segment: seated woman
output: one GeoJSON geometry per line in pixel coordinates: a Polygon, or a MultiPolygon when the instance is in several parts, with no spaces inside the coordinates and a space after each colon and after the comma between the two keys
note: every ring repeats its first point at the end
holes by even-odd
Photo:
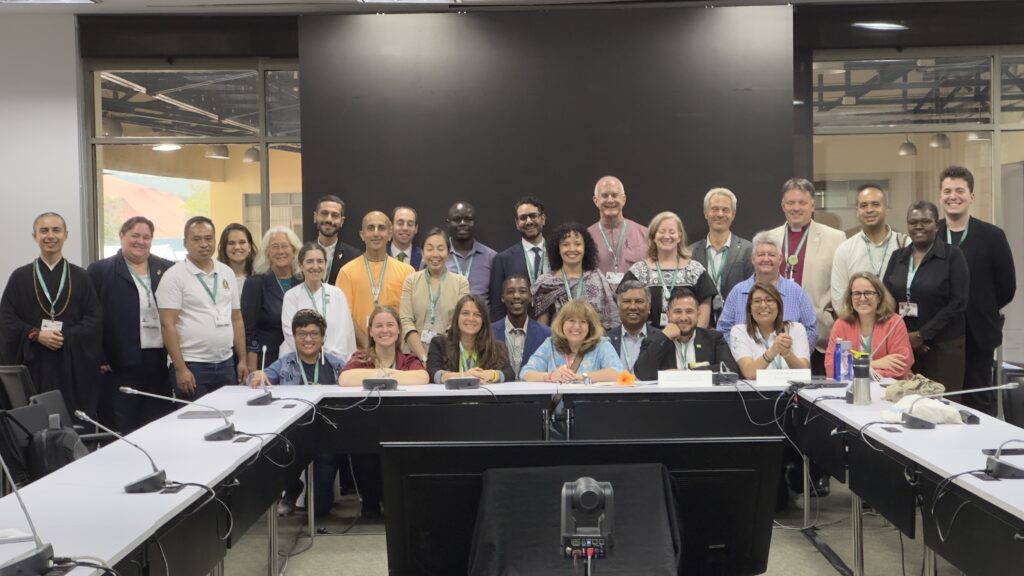
{"type": "Polygon", "coordinates": [[[405,349],[423,360],[427,359],[427,348],[434,337],[446,333],[452,321],[454,308],[459,298],[469,293],[469,285],[466,277],[448,271],[446,265],[449,258],[449,242],[447,233],[438,228],[433,228],[425,236],[422,247],[422,258],[424,269],[407,276],[403,284],[400,308],[402,339],[405,349]]]}
{"type": "Polygon", "coordinates": [[[505,344],[495,339],[492,332],[488,309],[480,296],[469,294],[460,298],[454,308],[453,319],[447,335],[434,337],[429,346],[427,367],[434,383],[440,384],[457,377],[473,377],[489,383],[511,381],[515,379],[515,373],[511,368],[505,344]]]}
{"type": "Polygon", "coordinates": [[[784,307],[781,295],[773,285],[756,281],[748,295],[746,310],[746,323],[732,326],[730,337],[730,348],[744,379],[756,379],[758,369],[809,369],[810,351],[805,329],[800,323],[784,321],[784,307]]]}
{"type": "Polygon", "coordinates": [[[429,383],[429,376],[419,358],[414,355],[402,353],[397,345],[400,332],[399,314],[390,306],[376,306],[370,316],[368,323],[369,347],[355,353],[342,370],[338,383],[343,386],[361,386],[365,379],[380,378],[388,378],[395,379],[399,385],[416,385],[429,383]]]}
{"type": "Polygon", "coordinates": [[[552,333],[524,365],[520,372],[520,378],[525,381],[557,382],[562,383],[581,381],[603,382],[614,381],[625,367],[613,346],[606,338],[597,313],[591,305],[583,300],[572,300],[562,306],[551,325],[552,333]]]}
{"type": "Polygon", "coordinates": [[[575,222],[566,222],[555,229],[545,242],[551,272],[538,277],[531,287],[533,298],[534,316],[539,323],[549,325],[562,306],[573,299],[581,299],[589,303],[598,314],[600,327],[609,332],[620,325],[618,309],[613,292],[604,274],[598,269],[596,244],[585,227],[575,222]]]}
{"type": "MultiPolygon", "coordinates": [[[[832,358],[836,340],[840,339],[852,341],[854,350],[870,353],[872,370],[879,376],[884,378],[905,379],[911,376],[914,357],[907,328],[902,318],[897,313],[895,300],[878,277],[871,273],[865,272],[852,275],[844,297],[843,307],[830,333],[825,359],[832,358]]],[[[833,377],[834,368],[831,361],[825,361],[826,375],[833,377]]]]}

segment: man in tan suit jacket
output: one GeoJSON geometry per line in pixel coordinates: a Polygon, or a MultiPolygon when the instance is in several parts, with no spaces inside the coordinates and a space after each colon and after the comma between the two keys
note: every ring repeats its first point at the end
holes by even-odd
{"type": "Polygon", "coordinates": [[[833,258],[835,251],[846,239],[846,233],[813,220],[815,205],[815,190],[812,182],[802,178],[792,178],[784,184],[781,206],[787,223],[771,231],[783,245],[783,256],[780,273],[798,283],[808,295],[815,309],[817,322],[817,340],[812,358],[812,369],[815,374],[824,374],[824,354],[834,320],[831,302],[830,291],[833,258]]]}

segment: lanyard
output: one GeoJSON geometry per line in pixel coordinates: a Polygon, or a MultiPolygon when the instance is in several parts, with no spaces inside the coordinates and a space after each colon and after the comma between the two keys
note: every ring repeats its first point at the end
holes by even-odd
{"type": "Polygon", "coordinates": [[[533,262],[534,258],[533,249],[524,252],[524,256],[526,261],[527,269],[531,285],[534,284],[537,278],[540,274],[544,266],[543,261],[543,254],[545,251],[546,245],[546,241],[542,240],[540,245],[536,247],[540,249],[540,269],[535,269],[533,262]]]}
{"type": "Polygon", "coordinates": [[[582,297],[583,287],[583,278],[582,273],[576,284],[576,295],[573,297],[568,278],[563,269],[561,272],[566,293],[568,299],[578,299],[582,297]]]}
{"type": "Polygon", "coordinates": [[[676,287],[678,280],[677,272],[678,270],[678,255],[677,257],[677,269],[672,271],[672,281],[671,286],[667,286],[665,282],[663,273],[659,261],[655,260],[656,267],[658,274],[658,280],[662,288],[663,296],[663,300],[667,303],[669,300],[672,292],[676,287]]]}
{"type": "Polygon", "coordinates": [[[720,284],[721,276],[728,253],[729,246],[725,244],[720,253],[718,253],[719,259],[718,267],[716,272],[715,265],[715,260],[716,254],[713,247],[709,244],[706,247],[707,252],[708,270],[713,282],[720,292],[721,288],[720,284]]]}
{"type": "Polygon", "coordinates": [[[693,336],[690,342],[676,342],[677,358],[677,368],[685,370],[689,370],[688,365],[688,358],[689,356],[688,351],[690,343],[693,339],[693,336]]]}
{"type": "MultiPolygon", "coordinates": [[[[628,338],[628,333],[623,327],[622,332],[622,337],[620,341],[620,358],[627,370],[627,371],[632,372],[636,357],[632,352],[639,352],[635,346],[631,352],[627,346],[628,338]],[[632,356],[632,362],[629,360],[632,356]]],[[[640,335],[642,340],[644,336],[642,331],[640,335]]]]}
{"type": "Polygon", "coordinates": [[[465,372],[477,366],[477,354],[475,350],[470,354],[467,354],[462,343],[460,341],[459,348],[460,357],[459,366],[459,372],[465,372]]]}
{"type": "Polygon", "coordinates": [[[151,288],[150,289],[151,282],[151,278],[147,272],[146,279],[144,279],[135,273],[130,263],[126,260],[125,262],[128,269],[135,282],[145,291],[148,305],[151,308],[154,301],[151,288]]]}
{"type": "Polygon", "coordinates": [[[873,334],[869,334],[868,336],[860,335],[859,340],[861,350],[859,351],[868,353],[870,355],[872,352],[872,342],[873,334]]]}
{"type": "Polygon", "coordinates": [[[368,257],[364,255],[364,263],[373,298],[374,306],[378,306],[379,295],[383,286],[383,281],[387,265],[387,256],[385,256],[379,276],[376,284],[374,284],[368,257]]]}
{"type": "MultiPolygon", "coordinates": [[[[761,334],[759,328],[755,328],[757,342],[763,346],[766,352],[770,349],[772,342],[766,340],[761,334]]],[[[782,361],[781,355],[777,355],[770,364],[773,369],[781,369],[782,367],[781,363],[782,361]]],[[[773,332],[771,340],[774,341],[775,334],[773,332]]]]}
{"type": "Polygon", "coordinates": [[[874,246],[868,237],[862,233],[862,238],[864,242],[869,262],[872,269],[875,269],[875,275],[881,277],[883,267],[893,233],[891,228],[883,243],[883,248],[881,260],[879,262],[876,268],[872,256],[874,246]]]}
{"type": "MultiPolygon", "coordinates": [[[[908,265],[907,286],[906,285],[907,302],[911,301],[911,286],[918,270],[920,266],[915,264],[914,259],[913,248],[909,255],[908,265]]],[[[923,264],[924,260],[934,245],[934,241],[932,244],[922,257],[921,263],[923,264]]]]}
{"type": "MultiPolygon", "coordinates": [[[[300,367],[300,372],[304,385],[310,385],[306,372],[304,363],[297,357],[299,361],[300,367]]],[[[321,363],[318,361],[315,365],[314,371],[313,380],[312,384],[319,384],[319,370],[321,363]]]]}
{"type": "Polygon", "coordinates": [[[44,294],[50,305],[49,312],[52,319],[56,314],[56,303],[58,302],[63,291],[68,277],[68,267],[65,261],[64,266],[58,290],[55,297],[51,298],[48,288],[42,276],[38,258],[34,263],[36,276],[44,294]]]}
{"type": "MultiPolygon", "coordinates": [[[[968,220],[963,231],[963,233],[956,245],[959,246],[963,244],[968,235],[970,218],[968,220]]],[[[952,231],[949,229],[947,221],[947,229],[946,234],[947,240],[947,244],[953,245],[952,240],[952,231]]]]}
{"type": "Polygon", "coordinates": [[[475,250],[472,255],[468,257],[468,264],[464,273],[459,262],[459,257],[458,253],[454,250],[454,245],[451,245],[450,250],[452,258],[456,266],[457,270],[459,274],[464,276],[468,279],[471,272],[473,261],[475,257],[475,250]]]}
{"type": "Polygon", "coordinates": [[[786,255],[786,262],[789,268],[791,279],[795,270],[795,268],[799,262],[799,254],[802,250],[808,236],[810,225],[809,223],[803,230],[801,239],[794,253],[790,254],[789,249],[789,228],[786,224],[784,231],[784,251],[786,255]]]}
{"type": "MultiPolygon", "coordinates": [[[[327,304],[326,291],[321,283],[320,292],[321,292],[322,310],[321,314],[323,318],[327,319],[327,304]]],[[[307,284],[303,284],[305,290],[314,310],[317,311],[317,304],[314,296],[314,292],[311,291],[307,284]]]]}
{"type": "Polygon", "coordinates": [[[203,279],[203,276],[200,272],[195,275],[197,280],[203,287],[206,292],[209,296],[212,302],[216,305],[216,297],[218,289],[218,277],[219,273],[215,272],[214,271],[213,276],[214,282],[212,291],[203,279]]]}
{"type": "Polygon", "coordinates": [[[282,292],[282,293],[286,293],[291,286],[291,277],[283,280],[275,277],[276,280],[282,292]]]}
{"type": "Polygon", "coordinates": [[[443,284],[446,278],[447,270],[443,270],[440,277],[438,288],[436,294],[432,293],[430,283],[430,271],[424,271],[424,275],[423,277],[428,289],[430,325],[433,325],[436,320],[436,310],[441,293],[443,284]]]}
{"type": "Polygon", "coordinates": [[[511,363],[513,364],[517,371],[521,366],[523,349],[525,345],[525,325],[524,323],[523,336],[523,346],[520,346],[513,343],[513,334],[520,329],[505,329],[506,342],[508,349],[511,363]]]}
{"type": "Polygon", "coordinates": [[[628,221],[624,220],[619,236],[618,241],[614,247],[610,242],[600,222],[598,222],[598,228],[601,236],[608,250],[612,254],[614,268],[618,272],[622,249],[624,245],[624,238],[626,233],[626,229],[628,225],[628,221]]]}

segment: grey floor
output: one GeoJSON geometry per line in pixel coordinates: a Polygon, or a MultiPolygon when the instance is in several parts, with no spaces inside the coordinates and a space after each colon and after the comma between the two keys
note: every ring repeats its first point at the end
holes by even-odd
{"type": "MultiPolygon", "coordinates": [[[[283,573],[295,576],[330,574],[377,576],[387,576],[386,544],[383,521],[360,521],[344,535],[338,534],[351,525],[352,515],[356,509],[354,498],[344,497],[335,507],[329,520],[319,525],[334,534],[318,535],[311,548],[288,559],[283,573]]],[[[795,505],[777,516],[766,574],[774,576],[830,576],[839,574],[799,530],[785,528],[801,525],[804,512],[795,505]]],[[[812,501],[812,519],[819,528],[819,536],[852,568],[850,508],[850,494],[844,486],[833,481],[831,496],[812,501]]],[[[872,576],[902,576],[900,541],[897,531],[874,514],[864,517],[865,557],[865,574],[872,576]]],[[[264,517],[228,553],[225,563],[225,576],[251,576],[267,574],[267,523],[264,517]]],[[[310,545],[305,533],[305,514],[297,514],[279,521],[279,547],[282,553],[300,551],[310,545]]],[[[905,574],[916,576],[922,572],[922,549],[920,541],[903,537],[905,574]]],[[[960,573],[940,558],[938,562],[938,576],[954,576],[960,573]]]]}

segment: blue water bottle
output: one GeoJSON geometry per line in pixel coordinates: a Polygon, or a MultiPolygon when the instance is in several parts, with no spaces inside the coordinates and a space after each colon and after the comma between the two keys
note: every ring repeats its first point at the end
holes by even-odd
{"type": "Polygon", "coordinates": [[[835,343],[832,362],[833,362],[833,378],[838,381],[843,381],[842,361],[843,341],[842,339],[837,339],[835,343]]]}

